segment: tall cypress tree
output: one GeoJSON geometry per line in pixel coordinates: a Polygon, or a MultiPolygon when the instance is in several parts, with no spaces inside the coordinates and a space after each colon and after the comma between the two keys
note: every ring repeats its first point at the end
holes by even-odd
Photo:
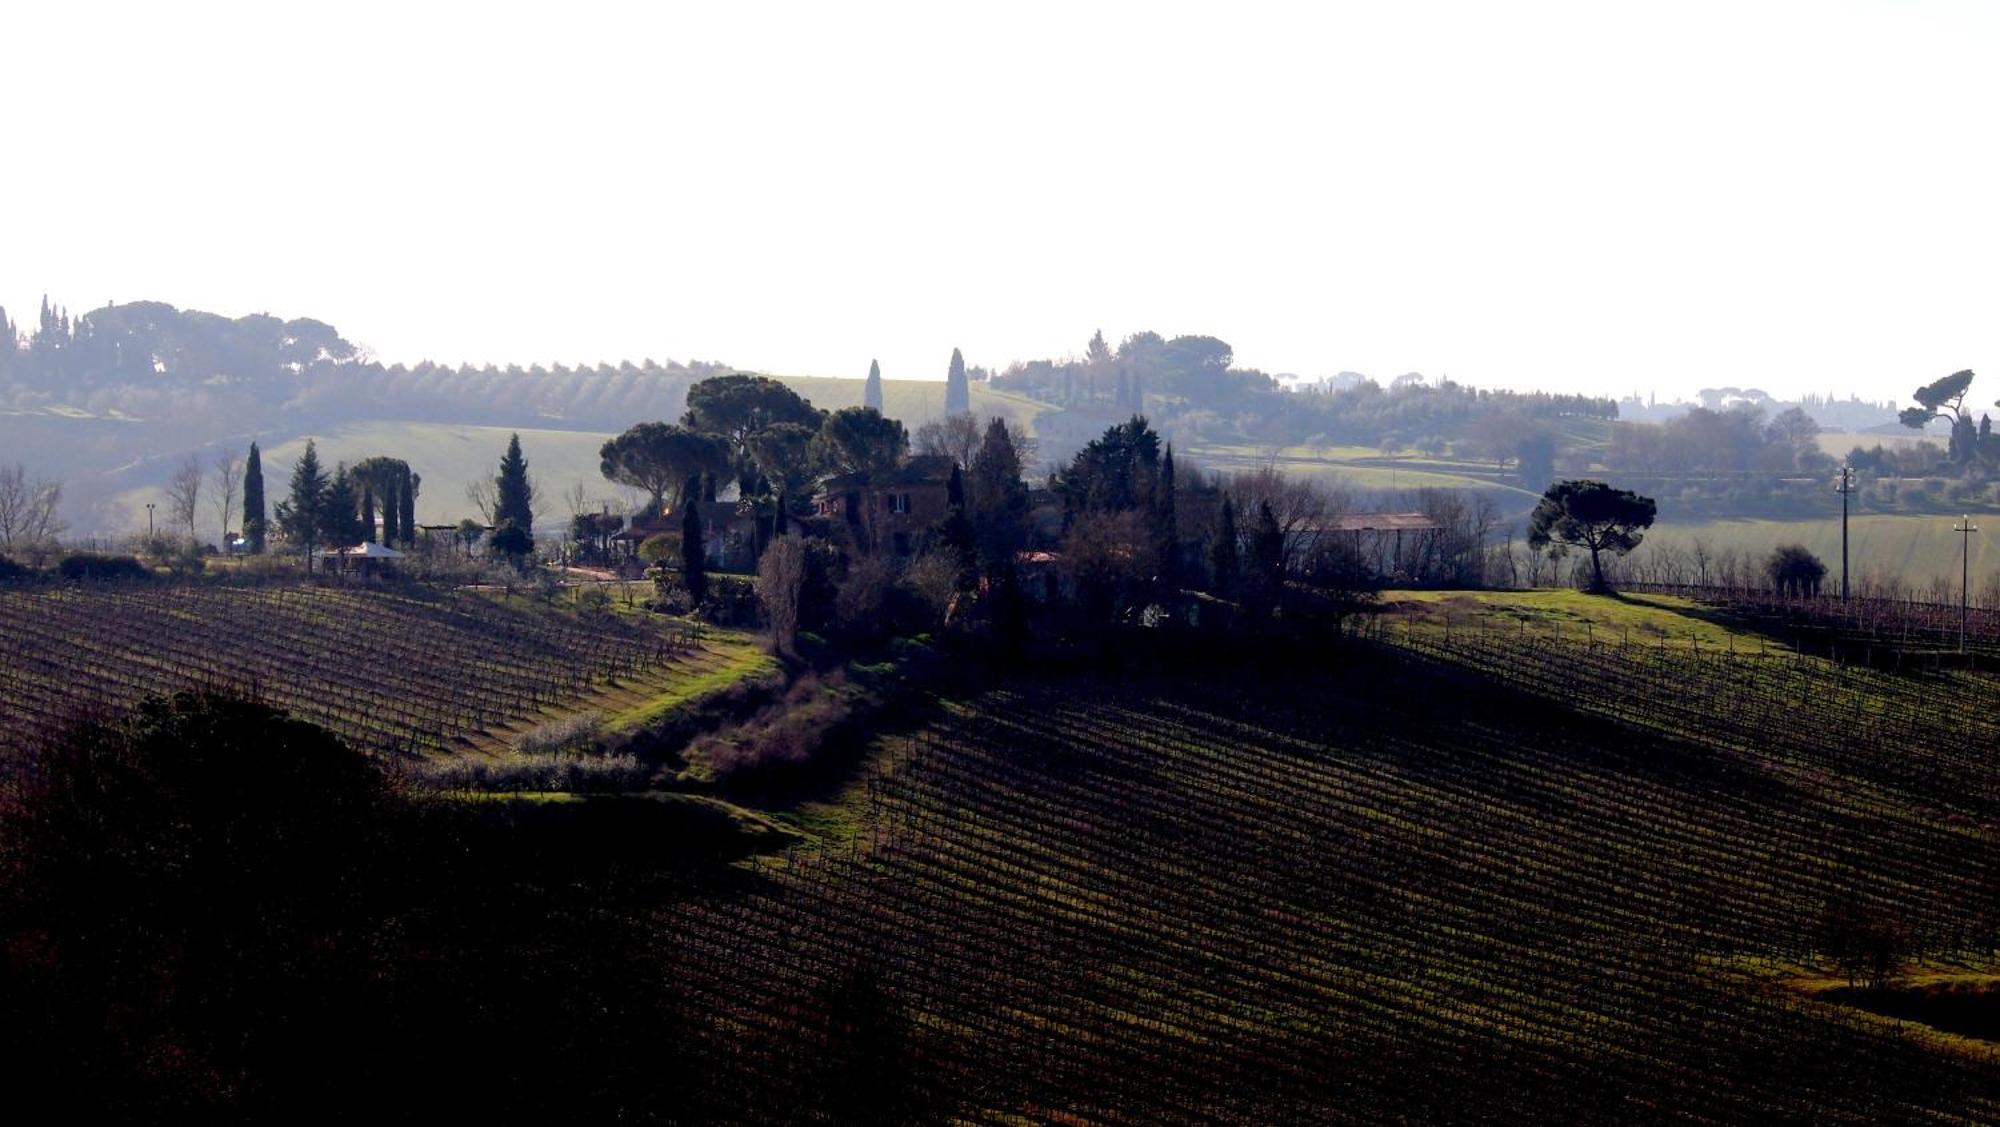
{"type": "Polygon", "coordinates": [[[949,365],[945,398],[945,414],[950,415],[970,413],[969,385],[965,362],[959,349],[954,348],[949,365]]]}
{"type": "Polygon", "coordinates": [[[399,495],[401,509],[400,527],[404,546],[414,546],[415,523],[414,500],[421,483],[420,475],[406,472],[399,495]]]}
{"type": "Polygon", "coordinates": [[[257,443],[253,441],[248,454],[244,476],[242,529],[250,551],[258,554],[264,551],[266,536],[266,510],[264,484],[260,453],[257,443]]]}
{"type": "Polygon", "coordinates": [[[883,387],[878,361],[872,360],[864,389],[864,406],[875,409],[878,413],[883,412],[883,387]]]}
{"type": "Polygon", "coordinates": [[[1251,588],[1254,595],[1253,603],[1260,614],[1269,615],[1282,601],[1285,564],[1284,536],[1268,500],[1260,503],[1255,527],[1250,540],[1251,588]]]}
{"type": "Polygon", "coordinates": [[[361,503],[359,529],[361,535],[359,539],[363,542],[373,541],[376,536],[376,509],[373,492],[364,485],[360,491],[361,503]]]}
{"type": "Polygon", "coordinates": [[[497,492],[494,516],[496,527],[511,521],[525,533],[532,534],[533,516],[532,508],[533,492],[528,476],[528,469],[517,434],[511,435],[509,444],[501,462],[496,480],[497,492]]]}
{"type": "Polygon", "coordinates": [[[1171,601],[1177,597],[1180,588],[1179,565],[1179,540],[1177,523],[1176,474],[1172,447],[1170,443],[1166,449],[1161,468],[1156,499],[1155,525],[1157,540],[1156,572],[1163,597],[1171,601]]]}
{"type": "Polygon", "coordinates": [[[697,607],[706,600],[705,554],[703,540],[703,529],[699,502],[691,499],[699,494],[689,491],[690,501],[685,504],[682,526],[682,564],[683,582],[697,607]]]}
{"type": "Polygon", "coordinates": [[[968,512],[963,479],[959,467],[954,463],[948,483],[948,510],[939,532],[944,545],[951,551],[957,567],[957,584],[961,590],[969,590],[977,583],[978,569],[974,528],[968,512]]]}
{"type": "Polygon", "coordinates": [[[1219,598],[1229,599],[1236,585],[1238,566],[1237,528],[1232,501],[1225,494],[1216,528],[1211,541],[1209,553],[1211,592],[1219,598]]]}
{"type": "Polygon", "coordinates": [[[393,546],[400,543],[401,536],[399,524],[400,516],[399,492],[402,485],[401,474],[390,473],[382,483],[383,496],[381,506],[381,543],[385,546],[393,546]]]}

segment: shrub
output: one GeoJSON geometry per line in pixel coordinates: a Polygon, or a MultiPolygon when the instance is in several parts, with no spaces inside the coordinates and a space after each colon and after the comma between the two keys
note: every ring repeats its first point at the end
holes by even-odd
{"type": "Polygon", "coordinates": [[[708,579],[708,595],[701,608],[701,616],[708,621],[722,626],[751,626],[758,621],[760,606],[754,582],[740,576],[710,575],[708,579]]]}
{"type": "Polygon", "coordinates": [[[587,711],[547,722],[519,735],[514,741],[514,750],[525,755],[550,754],[564,750],[572,750],[594,744],[602,730],[605,718],[600,711],[587,711]]]}
{"type": "Polygon", "coordinates": [[[662,532],[650,536],[641,543],[638,550],[639,558],[648,564],[659,564],[665,561],[679,561],[681,552],[681,535],[676,532],[662,532]]]}
{"type": "Polygon", "coordinates": [[[151,578],[152,572],[135,557],[80,553],[75,553],[61,559],[57,569],[61,579],[72,581],[99,580],[142,579],[151,578]]]}
{"type": "Polygon", "coordinates": [[[31,569],[25,567],[4,555],[0,555],[0,582],[26,579],[35,574],[31,569]]]}
{"type": "Polygon", "coordinates": [[[590,587],[579,592],[576,599],[577,610],[582,614],[594,616],[604,614],[611,609],[613,600],[611,594],[601,587],[590,587]]]}
{"type": "Polygon", "coordinates": [[[573,751],[495,759],[457,758],[429,764],[420,769],[423,780],[444,789],[502,792],[542,791],[572,793],[620,793],[646,789],[654,771],[630,754],[604,755],[573,751]]]}

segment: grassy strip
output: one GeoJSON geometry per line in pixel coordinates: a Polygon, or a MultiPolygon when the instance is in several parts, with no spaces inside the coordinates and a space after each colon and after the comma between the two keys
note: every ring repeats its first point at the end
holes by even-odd
{"type": "Polygon", "coordinates": [[[677,681],[664,692],[647,700],[644,704],[615,714],[607,719],[604,730],[607,735],[629,735],[660,723],[699,699],[748,681],[777,675],[781,670],[779,664],[756,643],[753,636],[744,632],[711,630],[702,645],[711,652],[722,655],[722,664],[698,675],[677,681]]]}

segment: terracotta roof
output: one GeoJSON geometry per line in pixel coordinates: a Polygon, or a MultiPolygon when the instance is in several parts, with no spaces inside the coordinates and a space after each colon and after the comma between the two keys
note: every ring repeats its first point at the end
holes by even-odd
{"type": "Polygon", "coordinates": [[[1442,527],[1421,512],[1362,512],[1342,514],[1320,524],[1317,530],[1341,532],[1435,531],[1442,527]]]}

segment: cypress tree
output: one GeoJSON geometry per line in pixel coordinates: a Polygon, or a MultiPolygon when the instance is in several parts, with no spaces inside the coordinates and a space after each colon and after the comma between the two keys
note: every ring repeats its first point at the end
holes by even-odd
{"type": "Polygon", "coordinates": [[[958,570],[957,582],[960,590],[969,590],[976,584],[978,572],[974,528],[967,511],[964,485],[960,469],[954,464],[948,483],[948,510],[940,532],[940,538],[953,554],[958,570]]]}
{"type": "Polygon", "coordinates": [[[383,497],[381,507],[381,544],[392,547],[401,542],[400,518],[401,508],[399,499],[402,486],[402,474],[391,472],[383,483],[383,497]]]}
{"type": "Polygon", "coordinates": [[[398,494],[401,508],[400,528],[405,546],[413,546],[415,530],[414,498],[420,486],[420,475],[405,471],[403,485],[398,494]]]}
{"type": "Polygon", "coordinates": [[[261,554],[264,550],[266,537],[266,510],[264,484],[260,453],[257,443],[253,441],[248,454],[244,473],[242,530],[250,551],[261,554]]]}
{"type": "Polygon", "coordinates": [[[1284,561],[1284,538],[1269,502],[1264,500],[1260,505],[1256,526],[1251,538],[1251,563],[1254,573],[1253,587],[1259,612],[1268,615],[1277,607],[1283,593],[1284,561]]]}
{"type": "Polygon", "coordinates": [[[954,348],[949,365],[945,398],[945,414],[950,415],[970,413],[969,385],[965,362],[959,349],[954,348]]]}
{"type": "Polygon", "coordinates": [[[517,434],[512,435],[506,451],[502,458],[496,480],[497,492],[494,517],[496,527],[511,522],[524,533],[533,535],[533,489],[528,477],[528,469],[517,434]]]}
{"type": "Polygon", "coordinates": [[[703,526],[698,502],[691,500],[685,506],[682,527],[682,562],[683,582],[697,608],[706,599],[705,555],[703,541],[703,526]]]}
{"type": "Polygon", "coordinates": [[[1211,591],[1218,598],[1229,598],[1235,586],[1238,568],[1237,529],[1232,501],[1225,495],[1215,531],[1210,544],[1209,556],[1211,591]]]}
{"type": "Polygon", "coordinates": [[[373,541],[376,535],[376,508],[372,490],[364,487],[361,491],[360,540],[364,542],[373,541]]]}
{"type": "Polygon", "coordinates": [[[1163,597],[1173,601],[1180,589],[1179,568],[1179,542],[1177,522],[1176,475],[1172,447],[1170,443],[1166,449],[1160,473],[1156,504],[1155,529],[1158,538],[1156,572],[1163,597]]]}
{"type": "Polygon", "coordinates": [[[882,381],[878,361],[871,360],[869,372],[864,388],[864,406],[875,409],[878,413],[883,412],[883,392],[882,381]]]}

